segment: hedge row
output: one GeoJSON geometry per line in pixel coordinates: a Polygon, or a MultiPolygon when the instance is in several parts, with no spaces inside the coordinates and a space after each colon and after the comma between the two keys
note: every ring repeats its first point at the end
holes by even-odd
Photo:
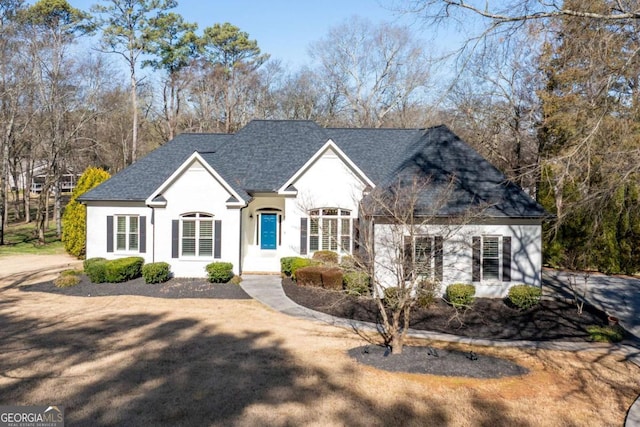
{"type": "MultiPolygon", "coordinates": [[[[129,257],[112,260],[108,260],[104,258],[91,258],[84,261],[84,271],[92,283],[119,283],[134,279],[142,276],[147,284],[166,282],[171,276],[169,263],[164,262],[160,262],[145,264],[143,257],[129,257]]],[[[233,267],[232,263],[220,262],[215,262],[208,264],[205,268],[208,275],[208,280],[212,283],[226,283],[234,278],[233,267]]]]}
{"type": "Polygon", "coordinates": [[[107,260],[103,258],[91,258],[84,261],[84,269],[86,274],[93,283],[102,283],[106,282],[113,283],[119,283],[134,279],[141,276],[142,272],[142,267],[144,263],[144,258],[140,257],[127,257],[113,260],[107,260]]]}

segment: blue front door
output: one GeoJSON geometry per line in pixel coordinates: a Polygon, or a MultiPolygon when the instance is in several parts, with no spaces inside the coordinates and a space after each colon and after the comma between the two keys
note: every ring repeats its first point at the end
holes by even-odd
{"type": "Polygon", "coordinates": [[[261,214],[260,228],[261,230],[260,237],[261,249],[276,249],[277,245],[277,214],[261,214]]]}

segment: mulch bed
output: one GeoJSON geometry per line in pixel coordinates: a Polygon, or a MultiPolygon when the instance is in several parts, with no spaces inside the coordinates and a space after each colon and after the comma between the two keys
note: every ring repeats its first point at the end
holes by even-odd
{"type": "Polygon", "coordinates": [[[510,376],[520,376],[528,373],[527,369],[511,361],[470,351],[466,352],[429,347],[404,346],[401,354],[391,355],[386,347],[368,345],[349,350],[348,354],[360,363],[391,372],[402,372],[487,379],[488,378],[500,378],[510,376]]]}
{"type": "Polygon", "coordinates": [[[81,275],[81,282],[75,286],[64,288],[55,287],[52,281],[31,285],[21,286],[19,290],[29,292],[45,292],[63,295],[89,297],[107,296],[130,295],[163,298],[200,298],[223,299],[252,299],[242,289],[239,285],[229,284],[213,284],[201,279],[195,279],[173,278],[164,283],[156,284],[147,284],[140,278],[123,283],[106,283],[92,284],[85,275],[81,275]]]}
{"type": "MultiPolygon", "coordinates": [[[[411,327],[418,330],[425,330],[476,338],[547,341],[586,341],[590,338],[585,328],[592,325],[607,325],[607,315],[591,306],[585,305],[583,313],[579,315],[575,305],[566,300],[544,299],[536,306],[523,312],[511,306],[502,299],[477,298],[471,308],[465,311],[458,311],[441,299],[427,309],[414,308],[411,318],[411,327]]],[[[369,298],[349,296],[342,292],[319,288],[298,286],[286,278],[283,282],[283,289],[289,298],[301,305],[317,311],[339,317],[376,323],[380,320],[378,310],[374,301],[369,298]]]]}

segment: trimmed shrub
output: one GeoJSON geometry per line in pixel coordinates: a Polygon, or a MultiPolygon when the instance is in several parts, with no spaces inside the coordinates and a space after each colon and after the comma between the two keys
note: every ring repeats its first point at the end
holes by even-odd
{"type": "Polygon", "coordinates": [[[341,269],[337,267],[322,267],[322,286],[326,289],[338,290],[342,290],[343,280],[343,273],[341,269]]]}
{"type": "Polygon", "coordinates": [[[296,270],[296,283],[301,286],[323,287],[322,280],[322,267],[318,266],[308,266],[306,267],[301,267],[296,270]]]}
{"type": "Polygon", "coordinates": [[[366,296],[370,295],[370,277],[366,273],[362,272],[346,272],[343,277],[344,289],[348,295],[361,296],[366,296]]]}
{"type": "Polygon", "coordinates": [[[88,167],[79,179],[69,202],[65,208],[62,218],[62,240],[65,250],[70,254],[80,258],[85,255],[86,235],[86,207],[77,201],[78,197],[110,178],[109,173],[100,168],[88,167]]]}
{"type": "Polygon", "coordinates": [[[604,342],[613,343],[622,341],[624,337],[624,330],[618,325],[611,326],[607,325],[605,326],[590,326],[586,328],[591,340],[597,342],[604,342]]]}
{"type": "Polygon", "coordinates": [[[61,272],[59,276],[54,281],[54,285],[59,288],[63,288],[75,286],[80,283],[80,279],[79,275],[81,272],[77,270],[66,270],[61,272]]]}
{"type": "Polygon", "coordinates": [[[447,299],[455,308],[460,308],[469,306],[473,303],[474,299],[475,291],[475,287],[470,284],[457,283],[449,285],[446,289],[446,293],[447,299]]]}
{"type": "Polygon", "coordinates": [[[436,292],[439,287],[439,283],[435,281],[431,280],[422,280],[418,285],[416,292],[416,305],[421,308],[427,308],[434,304],[437,298],[436,292]]]}
{"type": "Polygon", "coordinates": [[[338,264],[338,260],[339,256],[338,253],[332,251],[326,250],[320,250],[322,251],[317,251],[313,253],[312,259],[316,260],[322,263],[329,264],[338,264]]]}
{"type": "Polygon", "coordinates": [[[208,281],[212,283],[226,283],[230,281],[234,276],[233,269],[233,264],[226,262],[215,262],[208,264],[205,268],[208,274],[208,281]]]}
{"type": "Polygon", "coordinates": [[[347,255],[346,255],[341,258],[340,263],[340,268],[341,268],[346,272],[355,272],[356,270],[356,262],[353,256],[347,255]]]}
{"type": "Polygon", "coordinates": [[[119,283],[134,279],[141,276],[141,270],[145,260],[141,257],[126,257],[107,261],[105,265],[105,278],[108,283],[119,283]]]}
{"type": "Polygon", "coordinates": [[[399,287],[389,287],[384,289],[384,305],[388,308],[394,310],[398,308],[399,304],[399,287]]]}
{"type": "Polygon", "coordinates": [[[150,284],[162,283],[168,281],[170,277],[170,265],[165,262],[157,262],[146,264],[142,266],[142,275],[145,281],[145,283],[150,284]]]}
{"type": "Polygon", "coordinates": [[[522,284],[513,286],[509,290],[508,297],[511,303],[521,310],[526,310],[538,304],[542,294],[541,288],[539,287],[522,284]]]}
{"type": "Polygon", "coordinates": [[[306,267],[313,266],[317,265],[317,262],[313,260],[306,258],[295,257],[291,262],[290,266],[291,273],[291,277],[295,280],[297,280],[297,276],[296,273],[298,269],[306,267]]]}
{"type": "Polygon", "coordinates": [[[236,275],[235,274],[232,278],[228,283],[236,285],[240,285],[241,281],[242,283],[242,279],[240,276],[236,275]]]}
{"type": "Polygon", "coordinates": [[[304,267],[297,270],[297,283],[302,286],[310,286],[321,287],[327,289],[340,290],[342,289],[343,277],[342,272],[339,268],[317,265],[319,266],[314,266],[304,267]]]}
{"type": "Polygon", "coordinates": [[[303,259],[299,257],[284,257],[280,259],[281,271],[281,273],[288,277],[292,277],[292,273],[291,268],[293,260],[298,259],[303,259]]]}
{"type": "Polygon", "coordinates": [[[84,271],[92,283],[103,283],[107,281],[106,276],[106,268],[107,260],[104,258],[91,258],[83,261],[84,271]]]}

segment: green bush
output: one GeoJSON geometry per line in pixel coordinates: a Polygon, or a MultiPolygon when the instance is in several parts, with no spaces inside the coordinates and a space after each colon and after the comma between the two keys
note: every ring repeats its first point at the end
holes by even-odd
{"type": "Polygon", "coordinates": [[[83,262],[84,271],[87,276],[92,283],[103,283],[107,281],[106,276],[106,265],[108,261],[104,258],[90,258],[83,262]]]}
{"type": "Polygon", "coordinates": [[[291,277],[292,273],[291,268],[293,260],[297,259],[301,259],[303,258],[295,257],[284,257],[280,259],[281,271],[281,273],[288,277],[291,277]]]}
{"type": "Polygon", "coordinates": [[[538,304],[540,300],[542,292],[540,287],[521,284],[513,286],[509,290],[508,297],[512,304],[522,310],[526,310],[538,304]]]}
{"type": "Polygon", "coordinates": [[[370,278],[366,273],[362,272],[346,272],[343,277],[344,289],[348,295],[362,296],[366,296],[370,295],[370,278]]]}
{"type": "Polygon", "coordinates": [[[316,260],[322,263],[329,264],[338,264],[338,260],[339,256],[338,253],[332,251],[326,250],[320,250],[322,251],[317,251],[313,253],[312,259],[316,260]]]}
{"type": "Polygon", "coordinates": [[[475,287],[470,284],[457,283],[449,285],[446,289],[446,293],[447,299],[455,308],[460,308],[469,306],[473,303],[474,299],[475,291],[475,287]]]}
{"type": "Polygon", "coordinates": [[[59,288],[63,288],[75,286],[80,283],[80,278],[79,276],[80,272],[76,270],[66,270],[61,272],[59,276],[54,281],[54,285],[59,288]]]}
{"type": "Polygon", "coordinates": [[[437,298],[437,291],[439,288],[439,283],[435,281],[431,280],[423,280],[418,284],[418,288],[416,290],[416,305],[421,308],[427,308],[434,304],[437,298]]]}
{"type": "Polygon", "coordinates": [[[384,289],[384,305],[388,308],[394,310],[398,308],[400,303],[399,299],[400,289],[397,287],[389,287],[384,289]]]}
{"type": "Polygon", "coordinates": [[[77,182],[69,202],[65,208],[62,218],[62,240],[65,249],[68,253],[77,257],[82,257],[85,255],[86,233],[86,207],[77,201],[78,197],[105,181],[110,177],[109,173],[100,168],[88,167],[84,172],[77,182]]]}
{"type": "Polygon", "coordinates": [[[205,268],[208,274],[208,281],[212,283],[226,283],[230,281],[234,276],[233,269],[233,264],[226,262],[215,262],[208,264],[205,268]]]}
{"type": "Polygon", "coordinates": [[[107,261],[105,265],[105,278],[108,283],[119,283],[134,279],[141,276],[142,268],[145,259],[141,257],[126,257],[107,261]]]}
{"type": "Polygon", "coordinates": [[[589,333],[591,341],[600,342],[619,342],[623,340],[624,336],[624,330],[618,325],[614,325],[612,326],[609,325],[605,326],[591,326],[587,327],[587,332],[589,333]]]}
{"type": "Polygon", "coordinates": [[[298,280],[297,279],[296,273],[298,269],[311,266],[317,265],[317,262],[313,260],[306,258],[295,257],[291,262],[290,267],[291,272],[291,276],[294,280],[298,280]]]}
{"type": "Polygon", "coordinates": [[[170,277],[170,265],[165,262],[156,262],[143,265],[142,270],[142,275],[145,281],[145,283],[149,284],[162,283],[168,281],[170,277]]]}

